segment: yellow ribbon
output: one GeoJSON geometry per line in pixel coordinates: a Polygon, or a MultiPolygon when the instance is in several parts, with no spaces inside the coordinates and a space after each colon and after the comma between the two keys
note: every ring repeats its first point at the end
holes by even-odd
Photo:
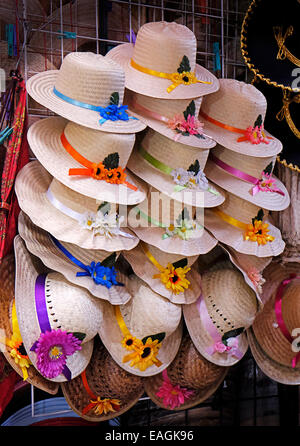
{"type": "Polygon", "coordinates": [[[164,272],[165,270],[165,269],[154,257],[146,246],[146,245],[142,243],[141,245],[143,250],[145,254],[151,262],[160,272],[164,272]]]}
{"type": "Polygon", "coordinates": [[[170,80],[173,83],[167,88],[167,92],[169,93],[174,90],[177,86],[181,84],[188,85],[192,84],[199,83],[211,84],[211,82],[207,81],[198,80],[194,72],[190,72],[185,71],[181,73],[176,72],[172,73],[167,73],[161,72],[144,67],[138,64],[131,58],[131,66],[135,69],[146,74],[170,80]]]}
{"type": "Polygon", "coordinates": [[[124,337],[129,336],[131,336],[131,334],[126,325],[122,316],[120,309],[118,305],[116,305],[115,308],[115,314],[117,322],[122,333],[124,337]]]}
{"type": "Polygon", "coordinates": [[[248,224],[246,224],[236,219],[221,211],[217,209],[213,209],[213,212],[218,215],[221,219],[230,224],[240,229],[247,230],[248,228],[248,224]]]}

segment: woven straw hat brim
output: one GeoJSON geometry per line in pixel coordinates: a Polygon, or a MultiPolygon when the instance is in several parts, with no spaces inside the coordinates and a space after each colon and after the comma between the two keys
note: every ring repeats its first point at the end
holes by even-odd
{"type": "MultiPolygon", "coordinates": [[[[183,313],[185,322],[190,336],[196,349],[209,361],[217,365],[224,366],[231,366],[239,362],[243,358],[238,358],[234,356],[231,356],[225,353],[222,354],[217,352],[212,355],[209,355],[206,350],[213,344],[213,341],[209,334],[203,325],[195,302],[191,304],[183,306],[183,313]]],[[[246,333],[239,334],[239,349],[244,357],[248,349],[248,343],[246,333]]]]}
{"type": "Polygon", "coordinates": [[[206,229],[213,233],[215,238],[226,245],[230,246],[240,253],[247,254],[259,257],[271,257],[276,256],[282,253],[285,247],[285,243],[282,238],[281,233],[278,228],[277,228],[271,224],[269,219],[264,220],[269,226],[269,235],[270,235],[276,238],[271,242],[267,242],[266,245],[259,245],[255,242],[244,240],[243,235],[243,231],[224,221],[210,210],[206,208],[205,213],[204,221],[206,229]]]}
{"type": "MultiPolygon", "coordinates": [[[[91,231],[80,226],[77,221],[61,212],[52,205],[47,198],[46,193],[53,179],[38,161],[32,161],[23,167],[18,174],[15,184],[15,190],[20,207],[30,218],[35,225],[43,229],[51,234],[60,241],[75,244],[85,249],[99,249],[111,252],[131,249],[137,245],[139,241],[137,237],[133,239],[121,236],[115,236],[111,239],[101,236],[94,236],[91,231]]],[[[122,228],[122,231],[134,235],[131,231],[126,228],[122,228]]]]}
{"type": "MultiPolygon", "coordinates": [[[[159,278],[153,278],[153,275],[158,274],[159,271],[146,256],[139,246],[132,250],[123,254],[124,258],[128,261],[136,275],[149,285],[152,290],[171,301],[173,304],[188,304],[196,301],[200,294],[200,277],[195,268],[193,268],[187,273],[186,277],[190,282],[189,288],[178,294],[173,293],[172,291],[166,288],[159,278]]],[[[182,256],[170,254],[164,257],[164,261],[156,257],[157,261],[164,266],[166,266],[168,262],[172,263],[179,260],[182,256]]],[[[189,268],[197,260],[198,256],[191,256],[187,258],[189,268]]],[[[150,251],[151,253],[151,246],[150,251]]]]}
{"type": "Polygon", "coordinates": [[[101,125],[100,125],[99,121],[101,118],[98,112],[73,105],[61,99],[54,94],[53,89],[55,85],[59,70],[49,70],[34,75],[27,81],[26,86],[28,94],[37,102],[59,115],[69,120],[90,128],[106,132],[119,133],[135,133],[145,129],[146,125],[139,120],[131,119],[127,121],[107,121],[101,125]]]}
{"type": "MultiPolygon", "coordinates": [[[[11,311],[13,303],[15,291],[15,263],[13,253],[3,258],[0,268],[1,287],[0,298],[0,331],[3,330],[5,334],[6,338],[10,339],[13,334],[11,319],[11,311]]],[[[59,385],[46,379],[38,373],[34,366],[30,365],[27,369],[28,375],[27,382],[49,394],[55,395],[58,391],[59,385]]],[[[3,349],[1,344],[1,350],[5,358],[13,369],[23,378],[22,368],[18,365],[10,354],[7,347],[3,349]]]]}
{"type": "Polygon", "coordinates": [[[257,365],[262,371],[266,375],[273,380],[280,383],[288,385],[300,385],[300,372],[298,368],[296,369],[278,363],[271,358],[263,351],[256,338],[252,326],[247,331],[247,335],[251,352],[254,358],[257,365]]]}
{"type": "MultiPolygon", "coordinates": [[[[37,277],[42,271],[37,270],[31,260],[30,255],[27,251],[24,243],[19,235],[15,237],[14,244],[16,263],[16,271],[15,294],[16,310],[20,331],[25,349],[34,367],[36,367],[37,361],[36,353],[29,351],[33,344],[40,337],[40,328],[36,313],[34,294],[35,281],[37,277]]],[[[79,375],[85,369],[89,362],[93,351],[93,339],[81,345],[81,350],[76,351],[73,355],[67,357],[66,364],[71,372],[73,378],[79,375]]],[[[56,377],[48,380],[55,382],[63,382],[67,379],[62,373],[56,377]]]]}
{"type": "MultiPolygon", "coordinates": [[[[86,371],[87,373],[89,369],[93,369],[94,378],[99,369],[95,370],[95,366],[99,366],[99,357],[105,369],[101,368],[101,376],[105,375],[112,374],[111,378],[115,383],[114,395],[110,395],[104,381],[101,385],[98,381],[97,386],[97,396],[104,398],[109,398],[111,397],[119,399],[121,403],[120,409],[114,412],[110,412],[106,414],[103,412],[100,416],[91,411],[86,414],[82,414],[83,408],[90,403],[91,399],[84,386],[81,377],[77,377],[69,382],[60,384],[64,396],[71,409],[82,418],[94,422],[99,422],[109,420],[118,417],[126,412],[138,402],[144,392],[143,379],[131,374],[127,374],[122,368],[122,381],[119,382],[121,376],[115,376],[116,368],[119,368],[106,349],[100,342],[95,342],[94,352],[86,371]],[[126,385],[129,387],[128,394],[126,398],[118,396],[120,385],[123,389],[126,385]],[[98,360],[95,364],[94,360],[95,355],[98,360]],[[109,364],[113,368],[107,370],[109,364]]],[[[90,385],[89,380],[87,385],[90,385]]]]}
{"type": "MultiPolygon", "coordinates": [[[[137,117],[149,127],[172,140],[174,140],[175,135],[178,142],[182,144],[187,145],[198,148],[210,149],[216,146],[216,142],[211,138],[205,137],[204,139],[191,135],[186,136],[178,134],[176,131],[168,127],[166,123],[161,122],[153,118],[144,116],[133,111],[129,106],[130,112],[131,110],[131,115],[137,117]]],[[[204,129],[204,133],[206,133],[206,129],[204,129]]]]}
{"type": "Polygon", "coordinates": [[[269,132],[265,130],[266,137],[270,137],[273,139],[268,139],[268,144],[264,143],[257,144],[252,144],[249,142],[237,142],[237,140],[241,135],[219,127],[216,125],[211,123],[204,118],[200,114],[199,118],[204,124],[205,132],[214,140],[219,144],[233,151],[238,153],[256,157],[270,157],[278,154],[281,152],[283,147],[281,141],[274,137],[269,132]]]}
{"type": "Polygon", "coordinates": [[[30,147],[34,154],[40,162],[50,174],[72,190],[89,197],[108,202],[132,205],[139,203],[145,199],[146,195],[141,183],[126,170],[126,181],[136,186],[139,190],[135,191],[122,184],[110,184],[103,180],[97,180],[91,177],[85,176],[69,176],[68,172],[70,168],[82,168],[83,166],[72,157],[63,147],[60,138],[66,124],[65,119],[58,117],[52,117],[37,121],[28,129],[28,140],[30,147]]]}
{"type": "Polygon", "coordinates": [[[282,182],[278,178],[273,175],[273,177],[276,181],[276,186],[285,193],[283,195],[273,192],[266,192],[260,191],[255,195],[253,197],[252,190],[254,185],[236,177],[226,172],[209,159],[208,159],[205,167],[204,172],[208,179],[229,192],[262,208],[273,211],[280,211],[286,209],[290,203],[290,198],[287,190],[282,182]]]}
{"type": "MultiPolygon", "coordinates": [[[[28,250],[42,261],[47,267],[64,275],[66,279],[70,282],[87,289],[92,295],[101,299],[108,300],[111,304],[118,305],[124,304],[130,300],[131,296],[124,286],[114,286],[109,289],[104,286],[98,285],[93,281],[91,277],[77,277],[76,274],[82,270],[71,261],[65,255],[54,243],[47,232],[35,226],[25,214],[21,211],[18,222],[18,226],[19,234],[25,242],[28,250]]],[[[94,250],[84,250],[78,246],[65,243],[64,247],[81,262],[85,265],[90,265],[92,261],[100,263],[110,254],[104,251],[94,250]]],[[[117,276],[118,281],[122,283],[122,274],[118,271],[117,276]]]]}
{"type": "MultiPolygon", "coordinates": [[[[127,168],[140,178],[163,193],[176,201],[183,202],[189,205],[199,207],[215,207],[223,203],[225,199],[220,189],[214,186],[213,187],[220,195],[216,195],[208,191],[195,191],[187,188],[181,192],[174,192],[175,183],[171,177],[161,172],[152,166],[140,156],[136,149],[134,149],[129,159],[127,168]]],[[[211,183],[209,187],[212,187],[211,183]]]]}
{"type": "Polygon", "coordinates": [[[125,87],[128,89],[147,96],[165,99],[191,99],[212,93],[219,89],[219,82],[217,78],[205,68],[197,64],[195,67],[195,74],[198,80],[201,80],[207,82],[211,82],[211,84],[198,83],[189,85],[179,85],[170,93],[167,92],[167,88],[172,84],[172,81],[160,78],[140,72],[130,65],[130,61],[133,55],[134,45],[130,43],[125,43],[117,46],[108,52],[105,57],[109,58],[120,64],[125,72],[125,87]]]}
{"type": "Polygon", "coordinates": [[[150,227],[148,228],[132,228],[139,239],[154,246],[167,253],[178,254],[184,256],[191,256],[205,254],[211,250],[217,245],[218,241],[208,232],[204,229],[197,232],[201,233],[200,237],[183,240],[179,237],[170,237],[163,239],[162,237],[165,232],[164,228],[156,228],[150,227]]]}

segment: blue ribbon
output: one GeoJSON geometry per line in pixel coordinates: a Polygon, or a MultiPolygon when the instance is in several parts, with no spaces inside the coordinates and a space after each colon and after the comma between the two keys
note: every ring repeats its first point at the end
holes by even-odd
{"type": "Polygon", "coordinates": [[[104,286],[109,289],[113,286],[125,286],[116,280],[116,273],[115,267],[105,267],[99,262],[95,263],[93,260],[90,265],[85,265],[79,260],[75,257],[55,238],[50,234],[49,235],[53,242],[66,256],[70,260],[79,267],[85,271],[83,272],[77,272],[75,277],[80,277],[87,276],[91,277],[96,285],[100,285],[104,286]]]}
{"type": "Polygon", "coordinates": [[[109,105],[106,107],[96,106],[79,101],[71,98],[67,96],[60,92],[54,87],[52,92],[58,97],[66,102],[76,106],[98,112],[102,119],[99,120],[100,126],[108,120],[113,121],[121,120],[124,121],[128,121],[129,119],[133,119],[137,120],[139,119],[132,116],[128,116],[127,112],[128,106],[126,105],[118,106],[114,104],[109,105]]]}

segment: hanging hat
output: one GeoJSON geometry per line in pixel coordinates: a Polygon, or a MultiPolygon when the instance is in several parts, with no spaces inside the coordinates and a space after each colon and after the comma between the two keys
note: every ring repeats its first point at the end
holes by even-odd
{"type": "Polygon", "coordinates": [[[140,204],[132,208],[128,214],[128,225],[135,233],[139,239],[154,246],[167,253],[178,254],[185,256],[190,256],[203,254],[211,250],[217,244],[217,240],[203,227],[203,209],[191,207],[172,199],[150,185],[146,200],[140,204]],[[160,211],[160,203],[161,205],[161,214],[160,211]]]}
{"type": "Polygon", "coordinates": [[[122,274],[115,269],[115,264],[120,252],[109,253],[101,250],[85,250],[76,245],[67,243],[61,242],[45,231],[39,228],[31,222],[29,218],[21,211],[19,215],[18,224],[19,233],[24,241],[29,252],[37,257],[49,268],[62,274],[68,281],[86,289],[94,296],[109,301],[110,303],[119,305],[127,302],[131,297],[123,283],[122,274]]]}
{"type": "Polygon", "coordinates": [[[20,207],[30,218],[34,224],[48,232],[60,241],[75,244],[85,249],[98,249],[112,252],[131,249],[137,245],[139,240],[131,231],[126,228],[121,227],[121,218],[116,211],[116,207],[106,202],[100,202],[94,199],[88,198],[70,189],[51,176],[38,161],[32,161],[22,168],[15,181],[15,190],[20,207]]]}
{"type": "Polygon", "coordinates": [[[102,322],[102,300],[95,298],[85,289],[69,283],[62,274],[55,272],[46,272],[44,265],[39,265],[37,257],[32,257],[26,249],[25,244],[19,235],[15,239],[14,245],[16,260],[16,284],[15,288],[16,312],[21,334],[25,349],[32,363],[43,376],[55,382],[62,382],[78,376],[86,367],[91,357],[93,349],[93,340],[102,322]]]}
{"type": "Polygon", "coordinates": [[[182,313],[181,306],[171,302],[155,292],[144,282],[132,274],[126,281],[126,286],[133,298],[123,306],[113,306],[107,302],[103,302],[103,322],[99,326],[99,334],[103,343],[117,364],[130,373],[141,376],[151,376],[162,372],[173,360],[176,355],[181,341],[182,331],[181,317],[182,313]]]}
{"type": "Polygon", "coordinates": [[[166,99],[188,99],[206,95],[218,90],[219,86],[218,79],[206,69],[196,63],[197,42],[194,33],[187,27],[178,23],[161,21],[147,23],[140,27],[136,37],[135,44],[121,44],[109,51],[105,57],[119,63],[125,71],[125,86],[130,90],[152,97],[166,99]]]}
{"type": "Polygon", "coordinates": [[[118,134],[106,133],[87,128],[59,117],[50,117],[36,122],[30,126],[28,133],[28,141],[33,152],[37,158],[50,174],[71,189],[88,197],[115,203],[128,204],[137,204],[145,199],[145,192],[138,181],[125,168],[133,148],[135,138],[135,134],[118,134]]]}
{"type": "Polygon", "coordinates": [[[101,342],[96,338],[92,357],[90,362],[86,369],[81,375],[66,383],[61,383],[61,388],[64,396],[71,409],[81,417],[90,421],[97,422],[108,420],[122,415],[137,403],[144,393],[144,387],[142,378],[127,372],[115,362],[101,342]]]}
{"type": "Polygon", "coordinates": [[[207,133],[219,144],[235,152],[251,156],[262,158],[277,155],[282,149],[282,143],[264,129],[264,120],[267,108],[267,101],[263,94],[256,88],[252,85],[244,82],[233,79],[220,79],[220,88],[216,93],[204,97],[202,103],[199,118],[203,122],[207,133]]]}
{"type": "Polygon", "coordinates": [[[185,321],[192,340],[197,350],[208,360],[220,366],[230,366],[238,362],[245,354],[248,348],[247,336],[244,332],[253,322],[258,310],[257,300],[254,292],[246,283],[242,274],[238,271],[231,268],[225,268],[221,266],[220,268],[212,271],[208,271],[202,275],[201,282],[202,293],[199,298],[195,303],[183,306],[183,312],[185,321]]]}
{"type": "Polygon", "coordinates": [[[174,100],[155,98],[136,93],[127,89],[125,91],[125,100],[132,114],[137,117],[148,126],[154,130],[171,139],[180,143],[199,148],[209,149],[217,145],[210,136],[206,134],[203,124],[199,121],[198,116],[202,101],[202,97],[191,99],[180,99],[174,100]]]}
{"type": "Polygon", "coordinates": [[[300,326],[299,298],[300,288],[300,271],[299,264],[295,263],[279,264],[273,261],[264,272],[266,282],[263,287],[263,297],[266,302],[262,312],[258,314],[251,328],[247,332],[251,351],[258,366],[267,376],[274,380],[283,384],[297,385],[300,384],[299,342],[300,326]]]}
{"type": "Polygon", "coordinates": [[[258,206],[269,210],[280,211],[287,208],[290,203],[290,197],[284,185],[279,179],[272,175],[273,169],[276,162],[276,156],[260,158],[238,153],[227,149],[220,145],[218,145],[211,151],[205,167],[205,175],[213,182],[224,189],[258,206]]]}
{"type": "Polygon", "coordinates": [[[300,91],[300,87],[297,78],[298,74],[297,69],[300,65],[299,39],[300,35],[299,21],[300,7],[299,1],[293,0],[289,0],[285,4],[279,3],[274,4],[271,0],[252,0],[247,11],[243,21],[241,33],[241,52],[248,67],[256,77],[273,86],[290,91],[300,91]]]}
{"type": "Polygon", "coordinates": [[[209,149],[202,149],[189,146],[171,140],[165,136],[151,129],[148,129],[142,141],[137,143],[128,162],[128,168],[136,175],[149,184],[175,200],[199,207],[212,207],[217,206],[224,201],[224,197],[218,188],[210,184],[206,178],[203,172],[209,153],[209,149]]]}
{"type": "Polygon", "coordinates": [[[123,256],[130,264],[135,274],[150,286],[152,290],[176,304],[181,304],[192,303],[198,298],[200,291],[200,278],[195,268],[191,268],[194,262],[197,260],[198,256],[190,256],[184,257],[181,255],[167,253],[152,245],[141,242],[138,246],[129,252],[124,252],[123,256]]]}
{"type": "Polygon", "coordinates": [[[56,394],[59,388],[58,384],[48,380],[38,373],[36,369],[32,364],[24,347],[17,319],[14,294],[15,278],[15,263],[13,253],[3,259],[0,266],[1,289],[0,296],[0,348],[5,358],[13,369],[26,381],[36,387],[50,394],[56,394]]]}
{"type": "Polygon", "coordinates": [[[49,70],[34,75],[26,82],[27,93],[36,101],[62,117],[87,127],[105,132],[120,133],[135,133],[144,129],[145,125],[141,122],[127,113],[127,107],[123,103],[125,76],[121,67],[115,62],[100,55],[89,52],[72,52],[65,56],[59,70],[49,70]]]}
{"type": "Polygon", "coordinates": [[[216,208],[212,209],[205,209],[204,223],[206,228],[221,242],[233,248],[240,253],[262,257],[270,257],[279,255],[283,252],[285,245],[280,232],[271,222],[271,218],[268,214],[268,210],[260,208],[251,203],[228,192],[227,191],[225,202],[216,208]]]}
{"type": "Polygon", "coordinates": [[[179,350],[175,358],[168,368],[158,375],[152,377],[146,378],[144,386],[147,394],[154,403],[163,409],[172,410],[184,410],[196,406],[213,395],[226,376],[229,368],[219,366],[205,359],[195,348],[189,335],[185,334],[182,339],[179,350]]]}

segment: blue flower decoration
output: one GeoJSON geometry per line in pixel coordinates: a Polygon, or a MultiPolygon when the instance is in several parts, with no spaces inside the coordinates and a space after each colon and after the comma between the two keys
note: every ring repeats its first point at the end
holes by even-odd
{"type": "Polygon", "coordinates": [[[118,121],[116,120],[128,121],[130,118],[127,113],[128,106],[126,105],[119,106],[114,104],[112,104],[108,106],[99,111],[101,117],[104,118],[99,122],[101,123],[107,121],[105,120],[118,121]]]}
{"type": "Polygon", "coordinates": [[[79,272],[75,275],[80,276],[90,276],[97,285],[101,285],[106,287],[109,289],[114,285],[119,285],[117,286],[124,285],[119,283],[116,279],[116,273],[115,267],[107,267],[103,266],[100,262],[96,263],[94,261],[89,265],[85,265],[86,271],[84,272],[79,272]]]}

